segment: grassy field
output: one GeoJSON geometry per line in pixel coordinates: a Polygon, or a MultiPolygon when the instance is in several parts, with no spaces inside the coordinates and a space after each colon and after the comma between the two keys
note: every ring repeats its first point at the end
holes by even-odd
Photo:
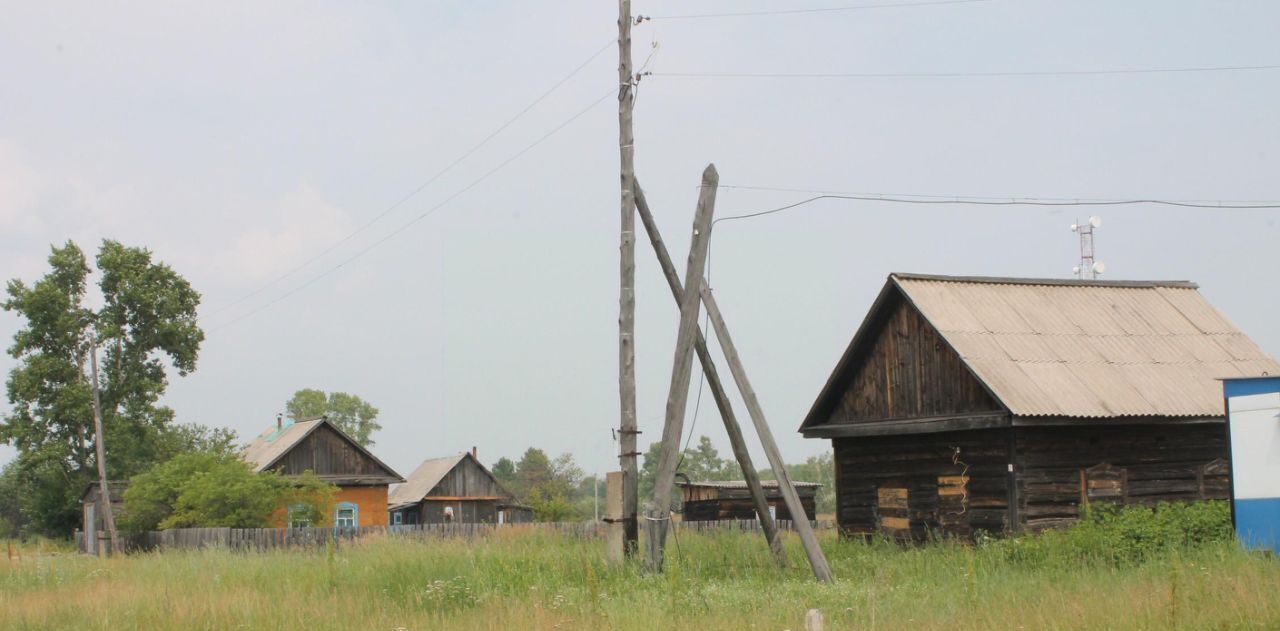
{"type": "Polygon", "coordinates": [[[805,609],[820,608],[830,629],[1197,629],[1280,628],[1280,562],[1242,552],[1230,541],[1121,550],[1076,535],[992,541],[971,546],[943,542],[905,550],[892,543],[841,542],[827,532],[823,542],[838,580],[830,586],[812,581],[795,537],[786,541],[793,567],[779,575],[760,540],[745,533],[684,534],[672,548],[669,572],[651,577],[632,567],[607,567],[600,542],[513,530],[475,541],[370,540],[334,551],[251,554],[217,551],[140,555],[106,560],[27,549],[0,574],[0,627],[11,629],[435,629],[802,629],[805,609]]]}

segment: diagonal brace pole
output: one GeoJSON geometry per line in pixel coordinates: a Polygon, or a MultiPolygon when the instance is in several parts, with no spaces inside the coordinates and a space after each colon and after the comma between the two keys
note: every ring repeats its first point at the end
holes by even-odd
{"type": "MultiPolygon", "coordinates": [[[[729,437],[734,455],[741,468],[756,512],[770,549],[779,565],[783,567],[787,566],[787,559],[777,532],[776,524],[769,511],[769,506],[756,469],[751,459],[741,427],[733,410],[726,390],[710,354],[703,333],[698,329],[694,341],[694,348],[705,373],[707,383],[717,406],[729,437]]],[[[663,240],[639,182],[633,180],[636,206],[666,280],[677,303],[683,299],[684,290],[674,264],[663,240]]]]}

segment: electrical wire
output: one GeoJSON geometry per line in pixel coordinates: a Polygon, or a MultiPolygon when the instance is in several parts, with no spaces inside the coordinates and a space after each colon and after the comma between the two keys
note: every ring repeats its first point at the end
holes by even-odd
{"type": "Polygon", "coordinates": [[[335,272],[403,232],[415,224],[456,199],[496,173],[578,119],[607,99],[617,93],[618,88],[613,88],[531,143],[477,178],[464,187],[397,228],[390,233],[332,267],[313,277],[303,284],[248,312],[210,330],[211,333],[221,330],[256,314],[271,306],[280,302],[305,289],[321,279],[335,272]]]}
{"type": "Polygon", "coordinates": [[[212,311],[208,317],[213,317],[250,299],[309,266],[366,230],[417,195],[486,145],[493,139],[546,99],[598,57],[616,43],[616,37],[608,42],[521,110],[492,131],[480,141],[433,175],[406,195],[400,198],[363,225],[330,245],[317,254],[249,293],[212,311]]]}
{"type": "MultiPolygon", "coordinates": [[[[856,196],[916,198],[927,199],[951,200],[1004,201],[1023,200],[1065,202],[1115,202],[1117,198],[1055,197],[1035,197],[1000,195],[980,196],[924,194],[908,193],[851,191],[746,185],[719,184],[720,189],[821,194],[832,194],[856,196]]],[[[1273,200],[1211,199],[1177,199],[1176,202],[1200,204],[1217,207],[1226,204],[1253,205],[1280,205],[1280,201],[1273,200]]]]}
{"type": "Polygon", "coordinates": [[[1268,205],[1214,205],[1150,199],[1103,201],[1054,201],[1032,200],[981,201],[958,198],[950,199],[910,199],[898,197],[823,194],[779,207],[744,214],[721,217],[713,221],[713,225],[720,222],[758,217],[778,213],[824,199],[835,199],[931,205],[957,205],[1014,206],[1018,205],[1059,207],[1064,206],[1111,206],[1151,204],[1195,208],[1222,209],[1280,209],[1280,204],[1268,205]]]}
{"type": "Polygon", "coordinates": [[[774,16],[780,15],[826,13],[878,9],[907,8],[946,5],[969,4],[991,1],[989,0],[930,0],[918,2],[870,4],[812,8],[746,12],[708,13],[704,14],[687,14],[660,16],[647,16],[641,15],[636,18],[637,24],[644,21],[659,20],[703,19],[712,18],[774,16]]]}
{"type": "Polygon", "coordinates": [[[1182,67],[1124,69],[1021,71],[967,72],[877,73],[704,73],[682,72],[650,72],[645,76],[683,78],[778,78],[801,79],[834,79],[839,78],[856,79],[915,78],[986,78],[1009,77],[1122,75],[1254,71],[1280,70],[1280,64],[1262,65],[1182,67]]]}

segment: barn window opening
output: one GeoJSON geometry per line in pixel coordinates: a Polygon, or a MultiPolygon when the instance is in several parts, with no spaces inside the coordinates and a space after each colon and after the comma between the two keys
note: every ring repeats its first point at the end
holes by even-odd
{"type": "Polygon", "coordinates": [[[335,512],[334,525],[341,528],[354,528],[359,526],[358,513],[358,506],[350,502],[342,502],[337,505],[335,512]]]}
{"type": "Polygon", "coordinates": [[[454,511],[452,506],[445,506],[444,509],[444,518],[445,522],[450,522],[454,521],[455,516],[454,511]]]}

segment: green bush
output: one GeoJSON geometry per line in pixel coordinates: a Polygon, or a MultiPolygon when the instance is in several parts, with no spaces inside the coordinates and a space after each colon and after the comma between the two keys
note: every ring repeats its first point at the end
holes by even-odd
{"type": "Polygon", "coordinates": [[[1133,506],[1096,505],[1087,510],[1083,519],[1067,529],[1046,531],[1041,534],[979,541],[982,547],[990,548],[1010,561],[1039,566],[1083,564],[1090,565],[1131,565],[1199,545],[1228,541],[1234,537],[1228,504],[1222,501],[1188,503],[1161,503],[1153,507],[1133,506]]]}

